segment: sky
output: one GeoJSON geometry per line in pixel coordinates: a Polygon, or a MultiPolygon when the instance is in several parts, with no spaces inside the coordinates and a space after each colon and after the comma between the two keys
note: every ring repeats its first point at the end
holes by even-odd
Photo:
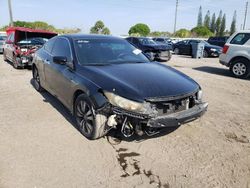
{"type": "MultiPolygon", "coordinates": [[[[80,28],[83,33],[87,33],[97,20],[102,20],[106,26],[110,29],[112,34],[117,35],[127,35],[129,28],[137,23],[144,23],[148,25],[152,31],[166,31],[173,32],[174,26],[174,17],[176,0],[73,0],[69,1],[57,0],[12,0],[13,18],[15,20],[30,21],[44,21],[58,28],[80,28]]],[[[179,4],[177,22],[177,29],[184,28],[190,29],[196,26],[199,6],[202,6],[203,12],[203,18],[208,10],[218,16],[220,9],[227,15],[227,27],[229,30],[232,19],[234,10],[237,10],[237,29],[240,29],[243,23],[245,6],[247,0],[179,0],[179,4]]],[[[9,23],[8,4],[8,0],[0,0],[0,27],[9,23]]],[[[250,29],[250,4],[249,6],[246,27],[250,29]]]]}

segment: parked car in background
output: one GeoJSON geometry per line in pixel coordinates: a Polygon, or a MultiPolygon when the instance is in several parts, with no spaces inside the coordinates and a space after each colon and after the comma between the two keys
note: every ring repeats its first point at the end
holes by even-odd
{"type": "Polygon", "coordinates": [[[159,44],[157,43],[153,40],[149,38],[143,37],[129,37],[125,39],[128,41],[147,55],[150,59],[158,61],[168,61],[171,59],[172,53],[170,52],[171,48],[171,46],[164,44],[159,44]]]}
{"type": "Polygon", "coordinates": [[[157,38],[153,38],[153,39],[156,43],[161,44],[169,45],[171,48],[172,51],[172,47],[173,43],[171,39],[169,38],[159,37],[157,38]]]}
{"type": "Polygon", "coordinates": [[[3,47],[7,38],[7,36],[5,35],[1,35],[0,33],[0,53],[3,53],[3,47]]]}
{"type": "Polygon", "coordinates": [[[225,37],[210,37],[207,42],[212,45],[214,45],[218,46],[223,47],[227,41],[229,37],[227,36],[223,36],[225,37]]]}
{"type": "Polygon", "coordinates": [[[239,78],[246,78],[250,76],[250,30],[243,30],[245,31],[241,31],[237,32],[230,37],[224,47],[223,50],[222,54],[220,56],[220,64],[225,65],[230,68],[231,73],[236,77],[239,78]]]}
{"type": "Polygon", "coordinates": [[[112,129],[118,129],[125,137],[129,137],[134,134],[141,135],[146,134],[151,136],[160,132],[167,127],[175,127],[187,122],[194,120],[204,114],[207,108],[208,104],[202,101],[202,91],[199,85],[192,79],[180,72],[168,66],[156,62],[152,62],[139,50],[124,39],[109,36],[97,35],[64,35],[55,37],[51,39],[40,49],[35,54],[32,67],[34,86],[37,91],[41,91],[45,89],[58,98],[70,111],[75,117],[77,126],[82,134],[89,139],[96,139],[105,135],[112,129]]]}
{"type": "Polygon", "coordinates": [[[13,63],[13,67],[15,68],[19,68],[27,66],[31,66],[33,57],[35,51],[42,47],[47,40],[57,35],[57,33],[47,31],[43,30],[37,30],[28,28],[18,27],[10,27],[6,30],[7,32],[7,37],[6,41],[4,45],[4,50],[3,52],[4,60],[7,60],[13,63]]]}
{"type": "Polygon", "coordinates": [[[200,42],[204,43],[204,46],[203,57],[218,57],[222,52],[222,47],[209,44],[208,42],[201,40],[182,40],[184,41],[177,42],[177,43],[173,45],[173,50],[175,54],[186,55],[192,55],[192,43],[200,43],[200,42]]]}

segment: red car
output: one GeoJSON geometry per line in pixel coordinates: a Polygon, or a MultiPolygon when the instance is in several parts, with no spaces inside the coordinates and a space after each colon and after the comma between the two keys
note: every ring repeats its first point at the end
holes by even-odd
{"type": "Polygon", "coordinates": [[[3,48],[3,56],[5,61],[8,60],[12,62],[14,68],[22,68],[26,66],[30,66],[32,63],[34,52],[36,51],[40,48],[45,44],[47,40],[57,35],[57,33],[51,32],[44,30],[40,30],[21,27],[9,27],[6,31],[7,35],[7,39],[5,44],[3,48]]]}

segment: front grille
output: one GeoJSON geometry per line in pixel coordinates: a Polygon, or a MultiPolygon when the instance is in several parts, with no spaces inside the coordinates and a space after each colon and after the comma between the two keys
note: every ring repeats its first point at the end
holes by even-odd
{"type": "Polygon", "coordinates": [[[192,108],[195,104],[195,96],[191,96],[179,99],[167,101],[153,102],[151,102],[152,107],[156,109],[158,113],[158,115],[165,115],[169,114],[174,113],[185,110],[192,108]]]}

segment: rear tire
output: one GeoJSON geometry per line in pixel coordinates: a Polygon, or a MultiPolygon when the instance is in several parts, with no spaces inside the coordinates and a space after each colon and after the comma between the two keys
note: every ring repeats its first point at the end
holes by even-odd
{"type": "Polygon", "coordinates": [[[108,118],[104,115],[100,114],[96,114],[93,103],[92,102],[87,95],[83,94],[82,94],[77,97],[77,98],[74,104],[74,114],[76,121],[78,130],[87,138],[91,140],[94,140],[104,136],[105,134],[105,127],[107,119],[108,118]]]}
{"type": "Polygon", "coordinates": [[[240,58],[235,60],[231,63],[230,68],[230,70],[234,77],[239,78],[247,78],[249,76],[250,70],[250,61],[247,61],[249,60],[242,58],[240,58]]]}
{"type": "Polygon", "coordinates": [[[38,92],[40,92],[44,91],[44,90],[40,83],[40,78],[39,74],[38,69],[34,66],[32,70],[33,79],[34,87],[38,92]]]}

